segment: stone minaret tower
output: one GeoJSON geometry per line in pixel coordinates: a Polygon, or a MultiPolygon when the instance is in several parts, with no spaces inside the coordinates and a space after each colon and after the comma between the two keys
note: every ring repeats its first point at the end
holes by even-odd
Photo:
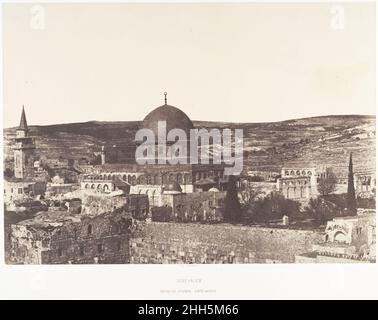
{"type": "Polygon", "coordinates": [[[35,147],[34,142],[32,138],[28,136],[29,132],[25,114],[24,106],[23,105],[20,123],[19,127],[16,130],[16,135],[14,149],[14,171],[15,177],[23,179],[32,177],[34,157],[34,153],[35,147]]]}
{"type": "Polygon", "coordinates": [[[101,165],[104,165],[106,163],[106,159],[105,146],[102,146],[101,149],[101,165]]]}

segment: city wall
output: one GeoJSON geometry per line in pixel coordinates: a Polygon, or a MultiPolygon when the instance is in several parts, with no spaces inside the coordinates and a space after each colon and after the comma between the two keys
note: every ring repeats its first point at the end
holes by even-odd
{"type": "Polygon", "coordinates": [[[324,236],[322,232],[316,231],[240,226],[221,224],[179,223],[155,222],[142,222],[138,227],[139,231],[134,234],[130,240],[130,263],[280,263],[293,263],[296,255],[311,251],[312,245],[323,241],[324,236]]]}

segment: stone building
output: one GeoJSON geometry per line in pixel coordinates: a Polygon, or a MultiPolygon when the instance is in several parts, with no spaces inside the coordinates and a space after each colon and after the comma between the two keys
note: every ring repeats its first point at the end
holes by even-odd
{"type": "MultiPolygon", "coordinates": [[[[375,194],[376,184],[376,176],[375,169],[370,167],[365,168],[360,166],[354,169],[353,177],[356,195],[362,197],[370,197],[375,194]]],[[[328,170],[331,170],[335,175],[337,183],[337,188],[335,193],[347,193],[348,177],[348,166],[341,166],[331,167],[333,168],[326,167],[322,167],[318,172],[318,179],[324,178],[326,175],[328,170]]]]}
{"type": "Polygon", "coordinates": [[[313,195],[317,194],[316,186],[317,187],[316,169],[312,167],[307,168],[291,167],[284,167],[281,171],[281,178],[277,178],[277,190],[281,192],[286,198],[294,200],[307,200],[313,195]]]}
{"type": "Polygon", "coordinates": [[[31,179],[27,179],[13,178],[4,177],[4,202],[7,208],[12,206],[13,203],[17,201],[26,201],[24,200],[32,199],[36,196],[45,194],[46,188],[46,183],[42,181],[36,181],[31,179]]]}
{"type": "Polygon", "coordinates": [[[323,243],[313,245],[312,251],[296,256],[296,262],[326,263],[339,262],[347,263],[360,262],[375,262],[376,256],[376,237],[375,210],[371,210],[367,212],[359,212],[358,216],[342,217],[335,218],[327,223],[323,243]]]}
{"type": "Polygon", "coordinates": [[[314,167],[283,167],[281,170],[281,177],[285,178],[286,177],[309,177],[311,180],[311,185],[316,185],[317,179],[316,172],[316,168],[314,167]]]}
{"type": "Polygon", "coordinates": [[[207,221],[222,221],[223,217],[224,201],[226,196],[226,192],[221,192],[214,188],[204,192],[186,193],[188,194],[183,193],[180,187],[177,183],[171,183],[165,187],[161,195],[160,206],[172,208],[171,212],[170,221],[186,222],[207,221]]]}
{"type": "Polygon", "coordinates": [[[129,193],[130,189],[130,185],[126,182],[122,180],[117,176],[111,177],[104,176],[100,177],[89,175],[83,175],[80,180],[80,186],[81,190],[85,190],[94,192],[99,193],[111,193],[115,191],[120,190],[125,193],[129,193]]]}
{"type": "Polygon", "coordinates": [[[277,189],[288,199],[297,200],[310,199],[312,192],[311,186],[311,182],[309,177],[286,177],[277,179],[277,189]]]}
{"type": "Polygon", "coordinates": [[[73,192],[79,188],[77,185],[78,184],[69,183],[59,184],[51,183],[47,183],[45,195],[46,198],[53,197],[57,196],[62,195],[62,196],[68,193],[73,192]]]}
{"type": "Polygon", "coordinates": [[[114,212],[116,211],[129,212],[133,218],[141,219],[145,219],[149,211],[149,200],[146,194],[130,194],[126,195],[124,194],[112,196],[113,195],[99,194],[84,194],[82,198],[82,208],[81,213],[87,215],[94,216],[99,215],[105,212],[114,212]]]}
{"type": "MultiPolygon", "coordinates": [[[[210,157],[209,163],[190,164],[189,161],[185,164],[184,163],[172,164],[161,164],[157,163],[140,165],[134,162],[130,163],[114,164],[105,163],[105,152],[102,147],[102,165],[89,165],[81,167],[84,172],[83,179],[95,179],[99,184],[101,180],[108,181],[118,178],[130,186],[143,186],[144,190],[150,189],[149,193],[155,192],[156,188],[165,186],[170,183],[177,182],[185,193],[190,193],[199,190],[206,191],[213,187],[220,189],[224,189],[228,180],[224,173],[225,164],[215,164],[210,157]]],[[[194,126],[191,120],[184,112],[177,108],[167,104],[167,100],[165,98],[165,104],[153,110],[146,116],[141,125],[141,128],[149,129],[158,137],[158,123],[164,121],[166,125],[167,132],[172,129],[180,129],[188,136],[190,131],[194,126]]],[[[156,159],[159,159],[158,147],[156,144],[155,153],[156,159]]],[[[167,148],[169,148],[169,143],[167,140],[167,148]]]]}
{"type": "Polygon", "coordinates": [[[354,179],[355,187],[357,195],[361,195],[361,196],[374,194],[375,193],[376,185],[376,176],[375,172],[369,171],[359,171],[354,174],[354,179]]]}
{"type": "Polygon", "coordinates": [[[131,220],[129,213],[104,213],[95,217],[71,214],[65,211],[58,210],[39,213],[32,219],[26,220],[10,225],[10,231],[8,235],[8,264],[82,264],[105,263],[112,264],[129,262],[129,243],[131,220]]]}

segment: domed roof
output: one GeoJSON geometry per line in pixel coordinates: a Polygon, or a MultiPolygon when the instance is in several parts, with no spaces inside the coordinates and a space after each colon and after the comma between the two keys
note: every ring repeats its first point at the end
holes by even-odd
{"type": "Polygon", "coordinates": [[[168,132],[172,129],[180,129],[184,130],[189,138],[190,129],[194,128],[193,124],[189,117],[182,111],[176,107],[165,104],[157,108],[152,111],[144,118],[142,126],[144,128],[151,129],[157,137],[158,133],[158,121],[166,121],[166,127],[168,132]]]}
{"type": "Polygon", "coordinates": [[[212,192],[219,192],[219,189],[218,189],[214,187],[211,188],[207,191],[212,192]]]}
{"type": "Polygon", "coordinates": [[[163,192],[166,193],[182,193],[182,189],[179,183],[177,182],[171,182],[164,187],[163,192]]]}

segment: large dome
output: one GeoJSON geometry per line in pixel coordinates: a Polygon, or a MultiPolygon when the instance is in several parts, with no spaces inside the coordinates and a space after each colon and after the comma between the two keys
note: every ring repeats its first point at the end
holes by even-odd
{"type": "Polygon", "coordinates": [[[144,128],[150,129],[154,132],[157,137],[158,133],[158,121],[166,121],[167,131],[168,133],[172,129],[181,129],[185,131],[189,138],[190,129],[194,128],[193,124],[189,117],[181,110],[175,107],[166,104],[157,108],[152,111],[144,118],[142,126],[144,128]]]}

